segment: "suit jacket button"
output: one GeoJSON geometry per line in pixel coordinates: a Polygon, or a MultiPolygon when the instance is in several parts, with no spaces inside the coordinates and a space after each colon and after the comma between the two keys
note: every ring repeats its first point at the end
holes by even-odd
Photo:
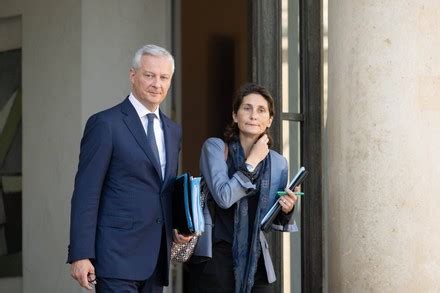
{"type": "Polygon", "coordinates": [[[156,221],[157,224],[161,224],[162,222],[163,221],[159,218],[157,218],[156,221]]]}

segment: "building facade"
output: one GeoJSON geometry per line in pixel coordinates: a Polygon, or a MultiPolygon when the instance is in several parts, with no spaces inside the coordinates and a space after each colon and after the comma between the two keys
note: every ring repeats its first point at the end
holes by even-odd
{"type": "MultiPolygon", "coordinates": [[[[439,220],[435,217],[440,204],[440,151],[440,55],[440,4],[436,1],[335,1],[328,3],[314,0],[270,1],[132,0],[54,1],[0,0],[0,160],[0,292],[82,292],[70,276],[66,260],[69,231],[70,201],[79,153],[79,144],[87,118],[92,114],[120,102],[129,92],[128,70],[135,50],[148,42],[169,48],[176,57],[176,71],[171,92],[161,109],[184,126],[182,169],[198,172],[198,151],[205,138],[219,135],[229,118],[232,92],[244,81],[255,81],[269,87],[277,102],[277,112],[272,133],[275,139],[275,148],[289,159],[291,173],[303,164],[312,172],[303,188],[306,193],[294,213],[301,232],[293,235],[273,235],[270,240],[278,276],[277,292],[435,292],[440,290],[439,220]]],[[[179,265],[171,273],[172,284],[167,292],[185,292],[184,271],[179,265]]]]}

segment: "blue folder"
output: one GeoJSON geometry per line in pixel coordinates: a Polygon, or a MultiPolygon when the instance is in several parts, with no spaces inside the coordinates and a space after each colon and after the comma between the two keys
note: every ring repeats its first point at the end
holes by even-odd
{"type": "Polygon", "coordinates": [[[193,177],[188,173],[186,172],[176,178],[174,194],[173,195],[173,228],[177,229],[182,235],[200,235],[204,229],[204,220],[201,206],[200,193],[200,183],[201,177],[193,177]]]}

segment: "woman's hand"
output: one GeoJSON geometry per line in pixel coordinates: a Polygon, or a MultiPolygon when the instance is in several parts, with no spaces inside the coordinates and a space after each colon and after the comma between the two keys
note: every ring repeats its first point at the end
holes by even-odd
{"type": "Polygon", "coordinates": [[[194,237],[192,236],[185,236],[181,234],[178,233],[177,229],[173,229],[173,241],[178,244],[183,244],[188,242],[194,237]]]}
{"type": "Polygon", "coordinates": [[[286,188],[285,190],[287,193],[288,194],[280,197],[279,203],[281,206],[282,211],[286,214],[290,213],[293,209],[298,199],[298,196],[294,194],[297,192],[300,192],[300,186],[297,186],[294,191],[289,190],[291,189],[286,188]]]}
{"type": "Polygon", "coordinates": [[[251,165],[255,167],[266,157],[269,152],[269,148],[268,145],[269,139],[266,133],[261,138],[260,137],[252,147],[248,156],[246,160],[246,163],[251,165]]]}

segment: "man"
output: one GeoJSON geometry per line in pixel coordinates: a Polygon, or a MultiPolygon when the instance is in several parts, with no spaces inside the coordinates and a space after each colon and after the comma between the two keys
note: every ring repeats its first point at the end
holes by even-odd
{"type": "Polygon", "coordinates": [[[168,285],[168,276],[171,240],[182,243],[191,239],[172,232],[171,195],[177,171],[181,140],[181,127],[172,121],[159,110],[159,106],[166,96],[169,88],[174,70],[174,58],[164,49],[154,45],[146,45],[135,54],[129,76],[131,83],[131,93],[121,104],[91,116],[86,125],[81,143],[79,163],[71,205],[71,222],[68,261],[71,265],[71,275],[83,288],[92,289],[91,284],[96,284],[96,292],[162,292],[162,286],[168,285]]]}

